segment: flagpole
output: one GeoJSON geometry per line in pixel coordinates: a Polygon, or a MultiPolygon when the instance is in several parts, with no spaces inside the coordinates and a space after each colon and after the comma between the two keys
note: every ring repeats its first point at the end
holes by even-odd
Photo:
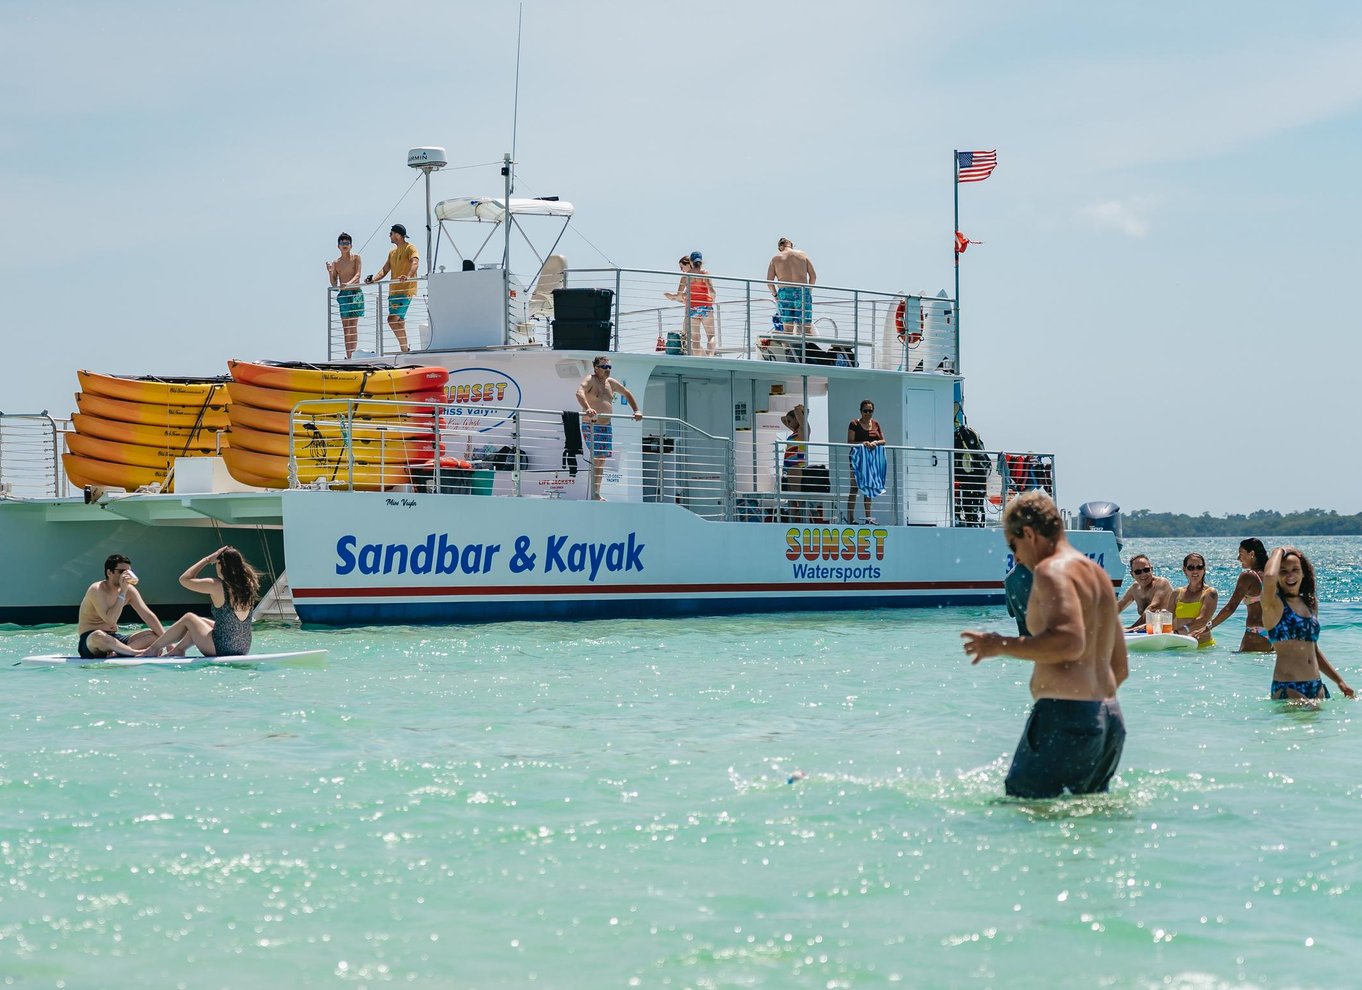
{"type": "Polygon", "coordinates": [[[960,229],[959,220],[959,154],[957,148],[953,153],[953,177],[954,225],[951,237],[954,250],[954,304],[957,341],[956,374],[960,374],[960,268],[959,261],[960,255],[959,242],[957,234],[960,229]]]}

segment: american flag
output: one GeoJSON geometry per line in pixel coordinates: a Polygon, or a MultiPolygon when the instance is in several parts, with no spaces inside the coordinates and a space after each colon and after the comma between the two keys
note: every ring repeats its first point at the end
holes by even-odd
{"type": "Polygon", "coordinates": [[[958,182],[975,182],[987,179],[997,164],[996,150],[990,151],[957,151],[958,182]]]}

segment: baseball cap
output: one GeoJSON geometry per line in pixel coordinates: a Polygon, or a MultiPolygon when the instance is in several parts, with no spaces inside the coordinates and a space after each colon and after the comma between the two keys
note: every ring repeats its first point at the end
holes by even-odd
{"type": "Polygon", "coordinates": [[[700,251],[693,251],[689,256],[692,263],[698,263],[703,261],[703,257],[700,251]]]}
{"type": "Polygon", "coordinates": [[[406,227],[402,224],[398,223],[393,225],[390,229],[390,233],[396,233],[400,235],[405,239],[408,236],[406,227]]]}

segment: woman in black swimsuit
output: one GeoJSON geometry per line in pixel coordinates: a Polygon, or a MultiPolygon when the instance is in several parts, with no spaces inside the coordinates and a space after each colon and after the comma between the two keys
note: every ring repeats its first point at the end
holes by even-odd
{"type": "Polygon", "coordinates": [[[184,656],[190,644],[196,646],[204,656],[241,656],[249,653],[251,642],[251,611],[259,596],[260,576],[235,547],[225,546],[190,566],[179,578],[180,584],[189,590],[208,595],[211,601],[211,620],[189,612],[173,624],[147,648],[145,655],[156,656],[168,645],[167,655],[184,656]],[[216,577],[201,578],[196,575],[211,562],[216,565],[216,577]]]}

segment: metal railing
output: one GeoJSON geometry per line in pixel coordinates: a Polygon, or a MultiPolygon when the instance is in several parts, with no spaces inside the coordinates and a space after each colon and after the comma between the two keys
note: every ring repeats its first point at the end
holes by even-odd
{"type": "MultiPolygon", "coordinates": [[[[708,313],[693,305],[697,277],[647,269],[570,269],[563,274],[567,288],[607,288],[613,291],[613,350],[628,353],[716,354],[727,357],[827,365],[848,364],[882,370],[955,374],[960,360],[953,301],[948,298],[822,286],[810,287],[811,309],[801,314],[802,328],[792,321],[789,307],[781,308],[765,280],[705,275],[713,290],[708,313]]],[[[344,289],[328,287],[328,358],[335,361],[354,354],[392,355],[399,347],[388,321],[391,283],[385,281],[344,289]],[[353,350],[349,350],[345,322],[352,321],[353,350]]],[[[527,316],[512,319],[508,345],[550,346],[552,312],[530,306],[527,316]]],[[[417,350],[432,337],[426,278],[422,275],[404,317],[409,348],[417,350]]]]}
{"type": "Polygon", "coordinates": [[[948,527],[989,527],[999,525],[1006,503],[1023,491],[1039,488],[1055,497],[1054,455],[883,445],[883,492],[868,499],[853,469],[850,453],[860,445],[783,440],[774,442],[761,454],[776,481],[771,493],[738,493],[739,518],[819,523],[872,521],[879,524],[948,527]]]}
{"type": "Polygon", "coordinates": [[[679,419],[618,413],[602,418],[599,429],[574,412],[470,404],[436,404],[330,399],[299,402],[291,416],[289,487],[345,488],[560,499],[601,499],[624,502],[673,502],[708,520],[873,523],[943,527],[996,527],[1010,498],[1038,487],[1056,496],[1054,455],[882,445],[883,491],[869,500],[851,464],[852,444],[782,440],[736,453],[730,439],[712,436],[679,419]]]}
{"type": "Polygon", "coordinates": [[[71,428],[68,420],[54,419],[45,411],[37,414],[9,414],[0,412],[0,497],[32,498],[63,497],[69,495],[69,485],[61,463],[60,437],[71,428]]]}
{"type": "Polygon", "coordinates": [[[583,499],[598,497],[612,501],[673,502],[709,520],[733,517],[733,461],[731,441],[708,434],[675,418],[618,413],[601,419],[600,428],[584,428],[580,413],[488,405],[330,399],[301,401],[292,411],[288,444],[288,486],[583,499]]]}

